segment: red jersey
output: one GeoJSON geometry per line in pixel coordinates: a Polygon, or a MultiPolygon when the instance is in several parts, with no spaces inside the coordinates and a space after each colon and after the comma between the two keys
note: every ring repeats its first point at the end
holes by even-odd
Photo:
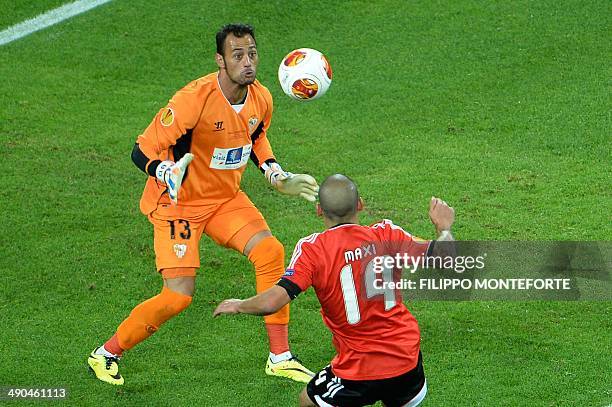
{"type": "Polygon", "coordinates": [[[399,253],[415,257],[425,256],[431,243],[414,237],[387,219],[371,226],[363,226],[355,224],[342,224],[320,233],[316,233],[300,240],[297,244],[283,280],[288,280],[303,291],[312,285],[321,304],[323,321],[333,334],[333,344],[337,353],[331,364],[334,374],[341,378],[351,380],[374,380],[395,377],[407,372],[417,365],[420,343],[420,333],[417,322],[402,302],[401,292],[382,288],[381,281],[399,280],[402,271],[396,269],[383,271],[374,267],[374,258],[380,256],[394,256],[399,253]],[[376,278],[378,283],[372,284],[376,278]]]}

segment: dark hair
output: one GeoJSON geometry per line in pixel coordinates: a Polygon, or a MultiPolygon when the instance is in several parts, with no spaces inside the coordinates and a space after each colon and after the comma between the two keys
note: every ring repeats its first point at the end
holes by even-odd
{"type": "Polygon", "coordinates": [[[225,41],[226,38],[230,33],[237,37],[242,37],[248,34],[255,40],[254,28],[251,25],[239,23],[235,23],[233,24],[227,24],[222,27],[216,34],[216,41],[217,53],[224,55],[225,41]]]}

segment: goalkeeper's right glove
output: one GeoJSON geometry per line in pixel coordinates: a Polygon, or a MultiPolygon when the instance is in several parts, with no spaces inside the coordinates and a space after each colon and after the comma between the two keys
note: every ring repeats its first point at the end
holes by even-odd
{"type": "Polygon", "coordinates": [[[177,204],[178,200],[178,195],[187,167],[194,157],[192,153],[186,153],[179,161],[175,163],[171,161],[163,161],[156,167],[156,178],[167,186],[168,194],[173,204],[177,204]]]}

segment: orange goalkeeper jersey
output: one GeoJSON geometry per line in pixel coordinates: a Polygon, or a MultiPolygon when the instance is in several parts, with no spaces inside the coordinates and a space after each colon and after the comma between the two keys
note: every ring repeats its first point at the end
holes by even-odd
{"type": "MultiPolygon", "coordinates": [[[[257,81],[248,86],[247,97],[241,111],[237,113],[221,91],[217,73],[212,73],[190,83],[174,95],[166,107],[161,109],[147,128],[137,139],[140,149],[148,158],[150,164],[155,160],[168,160],[177,161],[188,151],[196,156],[189,166],[178,196],[179,205],[192,213],[198,207],[219,204],[234,197],[239,192],[241,177],[250,158],[258,167],[265,162],[274,158],[266,133],[271,121],[273,106],[270,91],[257,81]]],[[[145,214],[150,214],[161,204],[170,204],[165,185],[151,175],[147,181],[140,203],[140,209],[145,214]]]]}

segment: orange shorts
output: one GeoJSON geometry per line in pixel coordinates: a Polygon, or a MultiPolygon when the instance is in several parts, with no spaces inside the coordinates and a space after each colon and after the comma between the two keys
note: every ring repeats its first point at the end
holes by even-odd
{"type": "Polygon", "coordinates": [[[170,278],[186,276],[195,276],[195,269],[200,268],[199,241],[204,232],[218,244],[242,252],[249,239],[257,233],[269,229],[264,217],[244,192],[240,191],[235,197],[222,203],[196,208],[174,208],[168,205],[162,205],[147,217],[154,226],[154,248],[156,256],[156,266],[164,278],[170,278]],[[168,273],[164,273],[163,269],[175,269],[168,273]],[[176,268],[185,269],[177,272],[176,268]]]}

